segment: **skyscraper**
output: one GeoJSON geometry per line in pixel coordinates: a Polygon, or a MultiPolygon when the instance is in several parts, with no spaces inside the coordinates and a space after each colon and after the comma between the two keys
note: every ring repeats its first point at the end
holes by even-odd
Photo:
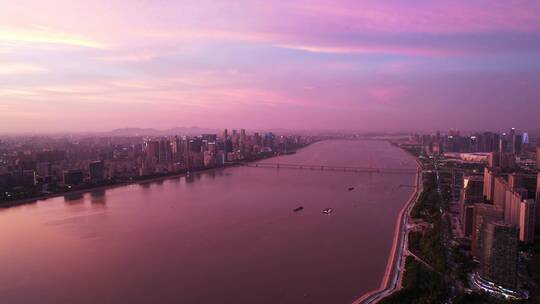
{"type": "Polygon", "coordinates": [[[494,168],[499,167],[500,163],[500,154],[497,152],[491,152],[490,154],[489,152],[488,163],[488,167],[490,168],[494,168]]]}
{"type": "Polygon", "coordinates": [[[533,199],[528,199],[522,201],[520,205],[520,215],[519,224],[520,232],[519,237],[520,241],[522,241],[526,243],[530,243],[534,242],[535,229],[536,219],[536,213],[535,208],[537,207],[533,199]]]}
{"type": "Polygon", "coordinates": [[[509,188],[506,192],[505,205],[504,217],[506,223],[515,225],[519,225],[520,217],[521,202],[527,197],[527,190],[522,188],[518,188],[513,190],[509,188]]]}
{"type": "Polygon", "coordinates": [[[523,136],[518,134],[518,135],[515,136],[515,140],[514,147],[516,156],[517,155],[521,155],[523,150],[523,146],[522,141],[523,141],[522,137],[523,136]]]}
{"type": "Polygon", "coordinates": [[[489,204],[474,204],[473,219],[472,232],[471,243],[472,255],[478,258],[482,251],[483,243],[483,230],[485,229],[485,225],[489,222],[498,221],[503,219],[503,210],[496,209],[493,205],[489,204]]]}
{"type": "Polygon", "coordinates": [[[245,129],[241,129],[240,131],[240,135],[239,144],[241,152],[244,152],[246,143],[246,133],[245,129]]]}
{"type": "Polygon", "coordinates": [[[506,193],[509,188],[508,183],[502,176],[499,176],[495,178],[494,186],[493,203],[496,209],[503,210],[505,209],[506,197],[506,193]]]}
{"type": "Polygon", "coordinates": [[[104,178],[104,174],[105,170],[104,163],[103,161],[94,161],[89,164],[89,170],[90,180],[93,182],[99,182],[103,180],[104,178]]]}
{"type": "Polygon", "coordinates": [[[515,226],[498,221],[499,222],[487,222],[484,227],[483,232],[483,243],[480,256],[480,273],[481,277],[494,283],[509,289],[515,289],[517,284],[517,270],[518,248],[518,230],[515,226]]]}
{"type": "Polygon", "coordinates": [[[178,162],[181,160],[182,153],[181,139],[177,136],[176,135],[174,139],[171,143],[171,148],[173,157],[173,161],[178,162]]]}
{"type": "Polygon", "coordinates": [[[522,187],[523,185],[523,175],[515,173],[513,173],[508,176],[508,185],[511,190],[515,190],[522,187]]]}
{"type": "Polygon", "coordinates": [[[494,188],[495,178],[496,176],[493,168],[485,168],[484,171],[483,194],[486,200],[489,201],[493,201],[494,192],[494,188]]]}
{"type": "Polygon", "coordinates": [[[537,147],[536,150],[536,165],[537,169],[540,169],[540,147],[537,147]]]}
{"type": "Polygon", "coordinates": [[[72,169],[70,170],[65,170],[63,173],[63,183],[66,185],[77,185],[83,182],[84,178],[84,174],[82,170],[76,169],[72,169]]]}
{"type": "Polygon", "coordinates": [[[226,141],[228,138],[228,129],[224,129],[222,135],[222,141],[226,141]]]}
{"type": "Polygon", "coordinates": [[[472,226],[473,212],[472,205],[483,202],[483,187],[484,183],[483,181],[483,177],[478,175],[474,175],[470,176],[465,176],[463,180],[463,188],[461,193],[460,204],[460,217],[463,230],[466,236],[470,236],[472,232],[472,226]]]}
{"type": "Polygon", "coordinates": [[[506,133],[503,133],[499,140],[498,152],[502,155],[508,151],[508,144],[506,139],[507,137],[506,133]]]}
{"type": "Polygon", "coordinates": [[[226,156],[229,151],[228,150],[228,130],[226,129],[224,129],[221,140],[223,145],[223,149],[226,156]]]}
{"type": "Polygon", "coordinates": [[[145,144],[145,152],[147,160],[151,160],[152,161],[157,162],[159,158],[159,141],[147,141],[145,144]]]}
{"type": "Polygon", "coordinates": [[[516,153],[516,130],[515,128],[511,128],[509,136],[510,144],[510,152],[515,155],[516,153]]]}
{"type": "Polygon", "coordinates": [[[536,207],[537,205],[535,212],[536,210],[536,223],[540,224],[540,171],[537,175],[537,179],[536,198],[536,207]]]}

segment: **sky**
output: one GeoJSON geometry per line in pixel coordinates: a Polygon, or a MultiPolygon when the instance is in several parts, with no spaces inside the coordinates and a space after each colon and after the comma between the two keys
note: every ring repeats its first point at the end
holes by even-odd
{"type": "Polygon", "coordinates": [[[289,129],[379,131],[430,131],[450,128],[463,130],[540,129],[540,1],[524,0],[487,1],[413,0],[402,1],[324,0],[297,0],[293,1],[225,0],[170,1],[158,0],[94,0],[76,1],[0,0],[0,132],[103,131],[126,127],[167,129],[178,126],[197,126],[209,128],[240,127],[251,129],[285,128],[289,129]]]}

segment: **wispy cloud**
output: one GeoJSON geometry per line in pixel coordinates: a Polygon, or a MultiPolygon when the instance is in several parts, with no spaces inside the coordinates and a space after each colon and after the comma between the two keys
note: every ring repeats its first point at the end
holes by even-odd
{"type": "Polygon", "coordinates": [[[105,44],[91,39],[72,34],[41,27],[35,27],[30,29],[14,28],[4,28],[0,27],[0,42],[9,43],[24,43],[47,44],[55,44],[79,47],[102,49],[106,48],[105,44]]]}
{"type": "MultiPolygon", "coordinates": [[[[477,104],[493,100],[493,90],[480,90],[476,83],[486,82],[497,73],[504,76],[490,83],[490,88],[497,88],[530,104],[523,112],[533,121],[531,114],[539,95],[535,86],[515,87],[514,79],[537,83],[540,79],[540,6],[538,0],[404,1],[331,0],[263,1],[244,0],[230,1],[199,0],[188,5],[183,1],[170,1],[165,4],[152,1],[56,1],[54,6],[39,0],[23,0],[24,6],[15,1],[3,3],[0,18],[0,107],[10,102],[10,114],[0,110],[0,119],[24,127],[29,125],[11,117],[27,111],[43,115],[43,126],[65,123],[59,117],[78,117],[80,129],[89,126],[80,118],[111,125],[120,121],[133,125],[145,118],[148,124],[175,124],[179,119],[188,124],[198,124],[201,119],[216,124],[244,118],[241,113],[260,124],[273,124],[278,116],[286,116],[282,123],[311,117],[305,124],[316,126],[337,121],[354,127],[360,115],[364,121],[379,125],[388,113],[398,118],[400,105],[424,105],[416,109],[406,109],[417,113],[440,106],[436,103],[473,100],[477,104]]],[[[486,116],[497,117],[496,112],[486,116]]]]}
{"type": "Polygon", "coordinates": [[[23,63],[9,62],[0,62],[0,75],[10,75],[29,74],[45,72],[47,70],[45,67],[37,65],[23,63]]]}
{"type": "Polygon", "coordinates": [[[417,47],[397,46],[381,44],[379,45],[354,45],[354,44],[342,46],[336,45],[300,45],[288,44],[280,45],[276,45],[283,48],[299,50],[313,53],[330,54],[367,54],[390,55],[422,56],[435,57],[446,57],[455,54],[459,52],[432,47],[417,47]]]}

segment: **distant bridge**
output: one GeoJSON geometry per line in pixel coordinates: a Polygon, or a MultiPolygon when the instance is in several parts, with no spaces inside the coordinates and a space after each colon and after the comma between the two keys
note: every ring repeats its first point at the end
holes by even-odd
{"type": "Polygon", "coordinates": [[[313,164],[303,164],[281,163],[274,163],[260,162],[250,163],[246,162],[239,165],[250,167],[267,168],[290,169],[310,170],[315,171],[333,171],[342,172],[365,173],[390,174],[416,174],[418,170],[414,169],[394,168],[380,168],[366,167],[344,166],[317,165],[313,164]]]}

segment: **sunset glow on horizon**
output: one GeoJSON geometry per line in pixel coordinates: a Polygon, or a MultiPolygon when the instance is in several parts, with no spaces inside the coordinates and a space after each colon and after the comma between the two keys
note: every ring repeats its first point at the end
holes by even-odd
{"type": "Polygon", "coordinates": [[[0,132],[104,131],[125,127],[148,127],[162,129],[179,126],[224,127],[353,130],[363,131],[430,130],[441,128],[480,129],[516,128],[537,130],[540,105],[540,1],[335,1],[325,0],[273,1],[99,1],[24,1],[2,1],[0,13],[0,132]]]}

